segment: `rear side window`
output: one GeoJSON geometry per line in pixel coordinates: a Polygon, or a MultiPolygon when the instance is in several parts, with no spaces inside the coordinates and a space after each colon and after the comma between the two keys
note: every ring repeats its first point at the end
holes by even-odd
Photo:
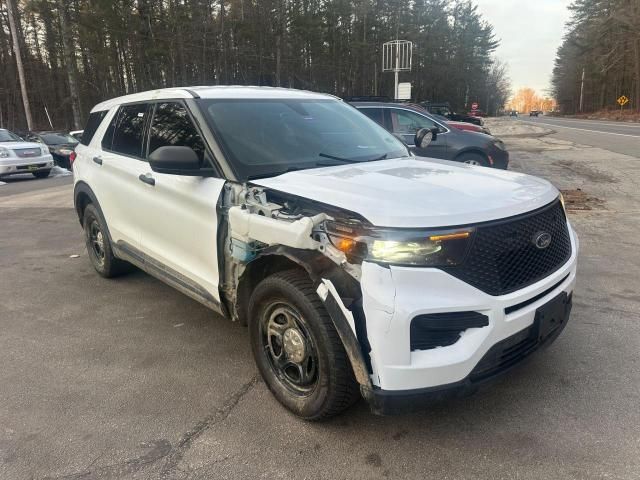
{"type": "Polygon", "coordinates": [[[177,102],[157,103],[152,120],[149,135],[149,154],[157,149],[164,146],[184,146],[191,147],[197,154],[202,163],[205,153],[205,147],[204,142],[192,121],[184,105],[177,102]]]}
{"type": "Polygon", "coordinates": [[[143,157],[143,140],[145,124],[147,118],[148,104],[122,105],[118,111],[104,136],[102,143],[103,148],[118,153],[139,158],[143,157]]]}
{"type": "Polygon", "coordinates": [[[96,130],[97,130],[108,111],[109,110],[99,111],[90,113],[89,117],[81,138],[80,143],[84,145],[88,145],[91,141],[95,134],[96,130]]]}

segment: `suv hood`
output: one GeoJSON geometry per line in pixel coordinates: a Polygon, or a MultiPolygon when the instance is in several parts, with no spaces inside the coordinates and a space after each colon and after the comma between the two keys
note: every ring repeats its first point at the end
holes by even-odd
{"type": "Polygon", "coordinates": [[[421,228],[454,226],[476,223],[509,217],[530,211],[550,203],[558,197],[559,191],[545,180],[519,173],[474,166],[448,161],[415,157],[406,159],[394,159],[289,172],[276,177],[250,181],[254,184],[338,207],[360,214],[375,226],[384,227],[414,227],[421,228]]]}

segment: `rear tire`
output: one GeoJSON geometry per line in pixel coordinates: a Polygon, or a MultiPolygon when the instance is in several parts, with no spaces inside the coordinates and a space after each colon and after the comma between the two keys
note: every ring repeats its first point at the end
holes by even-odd
{"type": "Polygon", "coordinates": [[[301,418],[312,421],[322,420],[337,415],[353,404],[359,397],[359,390],[349,361],[340,338],[313,285],[306,272],[299,270],[287,270],[268,277],[258,284],[251,297],[249,305],[249,331],[252,350],[259,371],[267,386],[281,404],[301,418]]]}
{"type": "Polygon", "coordinates": [[[49,169],[45,170],[42,170],[34,172],[32,172],[33,176],[40,179],[45,178],[47,178],[50,174],[51,170],[49,169]]]}
{"type": "Polygon", "coordinates": [[[479,153],[469,152],[471,153],[464,153],[457,158],[458,161],[471,165],[489,167],[490,165],[487,158],[483,155],[479,153]]]}
{"type": "Polygon", "coordinates": [[[97,273],[106,278],[111,278],[128,272],[132,269],[132,265],[114,256],[105,224],[101,220],[100,216],[95,206],[90,204],[85,207],[83,219],[83,225],[85,236],[85,241],[89,258],[93,266],[97,273]]]}

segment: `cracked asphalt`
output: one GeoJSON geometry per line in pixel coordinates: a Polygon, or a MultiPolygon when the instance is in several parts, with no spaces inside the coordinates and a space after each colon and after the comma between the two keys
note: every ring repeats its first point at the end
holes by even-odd
{"type": "MultiPolygon", "coordinates": [[[[513,169],[546,177],[563,189],[578,189],[597,199],[592,210],[570,214],[581,240],[579,275],[571,321],[556,343],[489,389],[468,398],[434,406],[421,413],[392,417],[373,417],[362,402],[338,418],[322,424],[304,423],[282,409],[256,375],[244,327],[219,317],[192,300],[139,271],[116,280],[104,280],[94,273],[85,254],[81,230],[72,207],[70,178],[10,180],[0,188],[0,479],[351,479],[358,478],[511,479],[640,479],[640,215],[640,160],[594,147],[578,146],[558,136],[503,137],[511,152],[513,169]]],[[[489,127],[499,134],[500,121],[489,127]]]]}

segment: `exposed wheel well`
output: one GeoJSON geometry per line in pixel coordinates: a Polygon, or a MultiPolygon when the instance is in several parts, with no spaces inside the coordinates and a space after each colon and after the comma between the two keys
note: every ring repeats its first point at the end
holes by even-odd
{"type": "Polygon", "coordinates": [[[247,308],[251,294],[260,281],[277,272],[296,269],[306,272],[306,270],[298,263],[283,255],[266,255],[255,260],[248,264],[241,276],[237,287],[236,308],[239,320],[245,325],[248,323],[248,315],[247,308]]]}

